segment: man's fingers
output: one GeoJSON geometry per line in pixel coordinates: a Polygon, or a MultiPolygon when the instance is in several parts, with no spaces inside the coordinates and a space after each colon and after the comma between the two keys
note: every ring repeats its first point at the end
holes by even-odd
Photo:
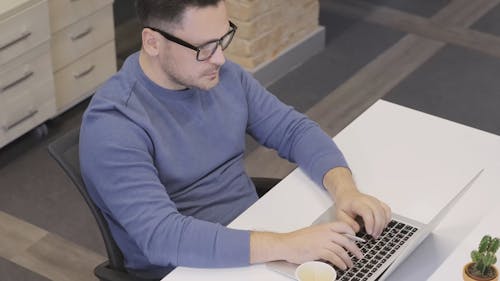
{"type": "Polygon", "coordinates": [[[336,215],[338,220],[343,222],[349,225],[355,233],[359,232],[361,228],[360,224],[353,218],[346,213],[342,211],[338,211],[336,215]]]}
{"type": "Polygon", "coordinates": [[[354,208],[354,212],[360,216],[362,217],[364,224],[365,230],[368,234],[373,236],[374,232],[374,228],[375,220],[373,213],[369,205],[365,204],[355,204],[354,208]]]}
{"type": "Polygon", "coordinates": [[[345,236],[340,233],[336,233],[334,234],[332,242],[333,242],[340,246],[347,251],[351,252],[353,254],[359,259],[360,259],[364,256],[363,255],[361,251],[355,243],[345,236]]]}
{"type": "Polygon", "coordinates": [[[384,203],[372,197],[370,199],[363,202],[358,202],[353,205],[353,211],[363,218],[364,223],[366,232],[374,238],[378,238],[390,220],[392,215],[390,208],[384,203]]]}
{"type": "Polygon", "coordinates": [[[390,207],[386,204],[382,202],[381,203],[381,204],[384,210],[386,217],[386,221],[387,223],[391,221],[392,219],[392,211],[390,207]]]}
{"type": "Polygon", "coordinates": [[[343,259],[333,250],[326,249],[322,255],[321,254],[321,259],[325,260],[325,261],[329,262],[339,268],[343,270],[346,270],[348,266],[352,266],[352,262],[351,260],[350,265],[343,259]]]}
{"type": "Polygon", "coordinates": [[[357,246],[353,243],[349,241],[345,241],[340,243],[337,241],[332,241],[324,257],[322,257],[343,270],[347,269],[347,267],[352,267],[353,263],[347,251],[355,252],[355,254],[358,258],[362,258],[361,252],[357,246]]]}
{"type": "Polygon", "coordinates": [[[380,204],[380,202],[376,202],[378,203],[376,207],[372,211],[374,219],[373,231],[372,235],[374,236],[372,237],[378,238],[381,234],[383,230],[385,227],[386,221],[386,217],[385,212],[380,204]]]}
{"type": "Polygon", "coordinates": [[[354,266],[348,252],[361,259],[363,255],[361,251],[354,242],[347,238],[345,234],[356,235],[351,226],[345,222],[337,221],[336,222],[308,227],[289,233],[284,234],[283,239],[284,245],[288,245],[287,248],[292,250],[285,255],[284,259],[296,263],[301,263],[310,260],[324,259],[343,269],[354,266]]]}
{"type": "Polygon", "coordinates": [[[335,222],[331,224],[330,228],[331,234],[331,250],[336,253],[337,256],[341,258],[348,267],[350,267],[353,265],[350,257],[347,252],[350,252],[354,255],[359,259],[363,258],[363,254],[356,244],[344,235],[342,234],[347,233],[355,236],[355,232],[351,229],[349,225],[343,222],[335,222]]]}
{"type": "Polygon", "coordinates": [[[392,213],[390,209],[386,204],[382,202],[378,202],[379,204],[378,203],[379,208],[375,209],[374,212],[376,219],[375,217],[374,233],[374,237],[379,237],[391,219],[392,215],[392,213]]]}
{"type": "Polygon", "coordinates": [[[379,229],[377,237],[378,235],[379,237],[384,230],[389,222],[391,221],[392,217],[392,212],[389,206],[383,202],[377,200],[378,202],[379,209],[381,210],[380,212],[379,229]]]}

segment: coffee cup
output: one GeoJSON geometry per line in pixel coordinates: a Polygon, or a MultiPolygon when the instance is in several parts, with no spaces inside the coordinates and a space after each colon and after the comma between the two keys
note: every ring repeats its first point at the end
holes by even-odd
{"type": "Polygon", "coordinates": [[[311,262],[306,262],[298,266],[295,272],[295,276],[298,281],[335,281],[337,276],[335,269],[330,265],[323,262],[315,261],[309,261],[311,262]]]}

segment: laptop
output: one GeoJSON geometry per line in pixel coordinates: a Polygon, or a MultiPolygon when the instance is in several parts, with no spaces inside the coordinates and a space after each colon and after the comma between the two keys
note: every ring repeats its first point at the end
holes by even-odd
{"type": "MultiPolygon", "coordinates": [[[[364,254],[363,259],[359,260],[350,253],[349,254],[354,264],[354,266],[344,271],[336,268],[338,281],[381,281],[386,279],[389,275],[432,231],[437,226],[450,210],[469,189],[478,177],[480,176],[484,169],[482,169],[450,200],[428,224],[424,224],[420,222],[395,214],[394,213],[391,221],[378,239],[374,239],[362,230],[356,235],[366,240],[366,242],[355,242],[364,254]]],[[[266,262],[266,266],[270,269],[295,279],[295,270],[298,265],[282,261],[266,262]]],[[[312,225],[334,221],[334,206],[332,206],[317,218],[312,225]]]]}

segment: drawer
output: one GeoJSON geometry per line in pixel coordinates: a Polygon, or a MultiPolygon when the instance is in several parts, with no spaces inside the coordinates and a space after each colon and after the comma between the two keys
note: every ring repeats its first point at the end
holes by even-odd
{"type": "Polygon", "coordinates": [[[56,91],[56,102],[58,111],[60,112],[80,101],[85,96],[94,91],[99,85],[105,81],[116,72],[116,57],[114,40],[87,55],[79,59],[73,63],[54,73],[54,79],[56,91]]]}
{"type": "Polygon", "coordinates": [[[48,81],[38,86],[36,97],[32,97],[29,92],[23,94],[16,97],[15,99],[11,99],[8,108],[6,105],[0,112],[0,147],[34,128],[54,116],[56,111],[55,106],[55,101],[53,96],[54,86],[53,81],[48,81]],[[44,100],[40,99],[40,97],[49,97],[44,100]],[[39,92],[46,92],[40,95],[39,92]]]}
{"type": "Polygon", "coordinates": [[[49,0],[50,20],[50,26],[52,33],[56,32],[67,26],[68,26],[78,21],[83,18],[88,16],[110,4],[114,1],[111,0],[49,0]]]}
{"type": "Polygon", "coordinates": [[[39,2],[46,1],[48,0],[2,0],[0,3],[0,21],[3,21],[4,19],[16,14],[33,5],[37,4],[39,2]]]}
{"type": "Polygon", "coordinates": [[[11,127],[30,112],[35,111],[39,105],[49,102],[55,105],[54,84],[51,64],[49,44],[47,43],[8,64],[9,68],[5,69],[0,73],[3,89],[0,93],[0,129],[7,127],[11,127]]]}
{"type": "Polygon", "coordinates": [[[46,1],[41,2],[7,18],[0,22],[0,65],[41,44],[50,39],[50,31],[48,17],[48,6],[46,1]]]}
{"type": "Polygon", "coordinates": [[[89,16],[63,29],[52,35],[51,43],[52,47],[52,56],[53,66],[56,71],[84,55],[114,39],[114,34],[113,11],[112,5],[109,5],[104,8],[89,16]]]}
{"type": "Polygon", "coordinates": [[[38,85],[47,81],[51,81],[53,84],[53,77],[50,50],[50,44],[47,42],[11,61],[3,66],[0,71],[0,110],[8,103],[7,101],[12,97],[24,92],[37,91],[38,85]]]}

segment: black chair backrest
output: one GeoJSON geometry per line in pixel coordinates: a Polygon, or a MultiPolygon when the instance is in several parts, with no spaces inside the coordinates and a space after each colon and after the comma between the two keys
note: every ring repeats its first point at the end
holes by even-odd
{"type": "Polygon", "coordinates": [[[48,149],[50,154],[58,163],[69,177],[85,200],[95,218],[102,235],[108,256],[110,267],[117,270],[125,271],[124,264],[123,255],[112,236],[107,223],[102,213],[94,203],[90,197],[87,191],[80,172],[79,151],[79,128],[76,128],[66,134],[50,144],[49,143],[48,149]]]}

